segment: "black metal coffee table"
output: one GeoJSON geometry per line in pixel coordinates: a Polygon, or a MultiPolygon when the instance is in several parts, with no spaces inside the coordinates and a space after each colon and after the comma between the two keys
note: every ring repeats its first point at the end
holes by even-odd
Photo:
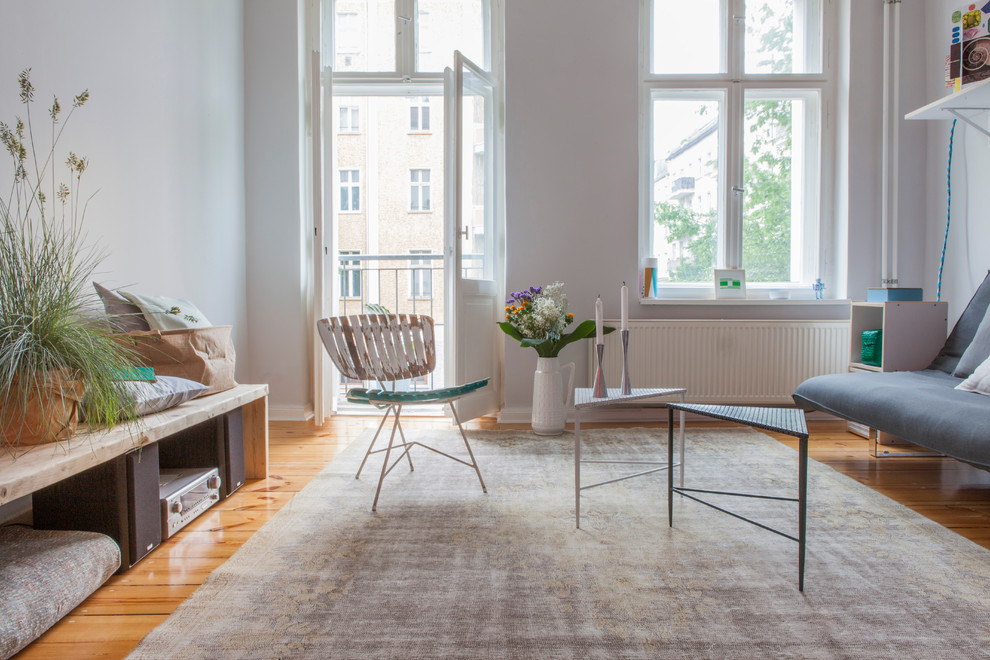
{"type": "Polygon", "coordinates": [[[676,493],[786,538],[798,542],[798,554],[799,590],[803,592],[805,561],[807,490],[808,434],[804,411],[794,408],[779,408],[713,405],[681,403],[668,403],[669,424],[668,439],[668,460],[673,463],[673,410],[687,411],[717,419],[738,423],[761,429],[793,436],[799,438],[799,462],[798,498],[686,488],[682,481],[680,486],[674,486],[672,475],[668,479],[668,525],[673,526],[673,494],[676,493]],[[691,493],[735,496],[761,499],[799,502],[798,533],[796,537],[720,507],[696,496],[691,493]]]}

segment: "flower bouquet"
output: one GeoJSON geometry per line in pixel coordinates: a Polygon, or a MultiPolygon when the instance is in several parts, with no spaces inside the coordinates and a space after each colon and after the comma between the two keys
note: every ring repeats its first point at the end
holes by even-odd
{"type": "MultiPolygon", "coordinates": [[[[587,320],[580,323],[571,332],[565,333],[565,329],[574,322],[574,315],[567,312],[567,298],[563,291],[564,283],[556,282],[552,284],[512,293],[505,306],[506,320],[497,324],[506,334],[519,341],[522,347],[531,347],[536,349],[539,357],[558,357],[560,351],[570,343],[594,335],[596,331],[595,320],[587,320]]],[[[615,330],[607,326],[602,329],[605,334],[615,330]]]]}

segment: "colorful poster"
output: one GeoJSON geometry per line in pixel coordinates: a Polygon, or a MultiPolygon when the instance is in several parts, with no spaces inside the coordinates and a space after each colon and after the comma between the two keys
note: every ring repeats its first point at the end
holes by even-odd
{"type": "Polygon", "coordinates": [[[950,49],[947,64],[947,86],[951,86],[958,91],[963,85],[985,79],[990,77],[990,29],[987,24],[990,13],[990,2],[986,2],[982,7],[978,4],[969,4],[951,14],[950,49]]]}

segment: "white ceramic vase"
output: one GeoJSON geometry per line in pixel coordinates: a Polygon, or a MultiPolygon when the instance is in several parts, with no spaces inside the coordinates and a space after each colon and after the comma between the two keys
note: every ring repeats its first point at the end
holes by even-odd
{"type": "Polygon", "coordinates": [[[547,358],[539,357],[534,377],[532,415],[532,429],[538,435],[552,436],[561,434],[565,429],[567,414],[572,402],[575,366],[573,362],[561,365],[558,357],[547,358]],[[565,369],[569,371],[568,383],[565,389],[562,373],[565,369]]]}

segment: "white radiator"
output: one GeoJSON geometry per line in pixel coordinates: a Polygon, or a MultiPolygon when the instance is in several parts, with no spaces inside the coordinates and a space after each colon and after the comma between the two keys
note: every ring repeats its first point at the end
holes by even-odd
{"type": "MultiPolygon", "coordinates": [[[[803,380],[818,375],[846,372],[849,360],[849,321],[664,320],[630,321],[629,360],[631,387],[686,387],[689,403],[792,404],[791,394],[803,380]]],[[[605,321],[618,330],[605,336],[604,369],[606,384],[610,389],[621,385],[622,353],[618,321],[605,321]]],[[[594,339],[588,342],[593,353],[589,363],[589,384],[593,383],[596,366],[594,339]]]]}

